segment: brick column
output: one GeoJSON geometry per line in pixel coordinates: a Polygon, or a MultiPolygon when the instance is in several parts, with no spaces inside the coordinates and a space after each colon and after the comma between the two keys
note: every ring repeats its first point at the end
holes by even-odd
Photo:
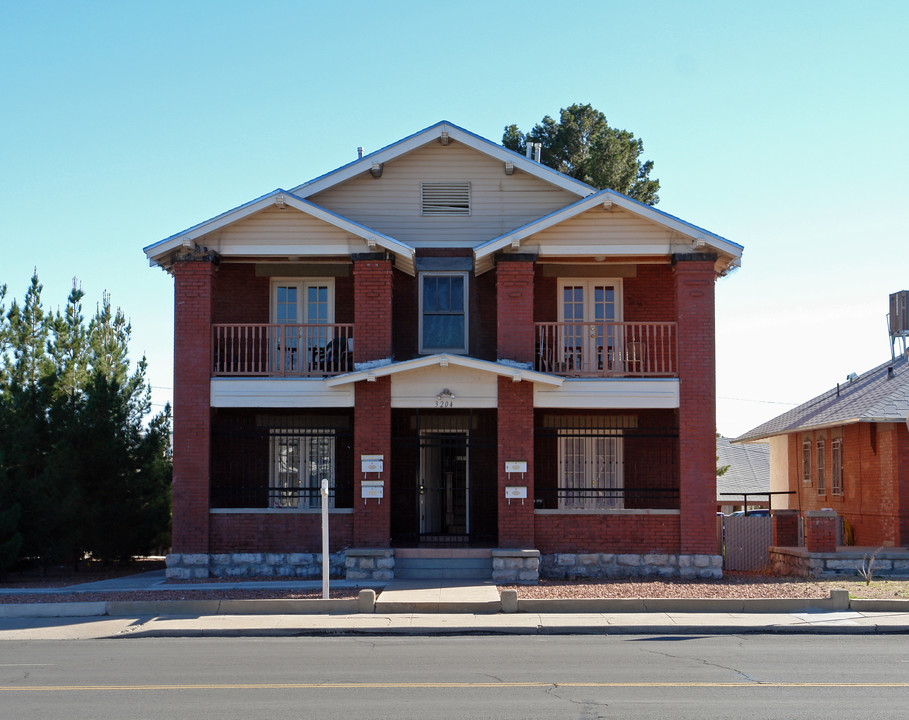
{"type": "Polygon", "coordinates": [[[836,529],[837,513],[832,511],[810,511],[805,513],[805,525],[806,547],[809,552],[818,553],[831,553],[836,552],[836,529]]]}
{"type": "Polygon", "coordinates": [[[498,424],[497,483],[498,529],[498,545],[503,548],[534,548],[534,466],[533,451],[534,443],[533,430],[533,384],[525,381],[514,383],[510,377],[498,377],[497,420],[498,424]],[[513,499],[509,503],[505,496],[506,485],[526,485],[528,497],[524,501],[513,499]],[[505,461],[527,461],[527,471],[522,479],[519,475],[514,475],[509,479],[505,471],[505,461]]]}
{"type": "Polygon", "coordinates": [[[391,456],[390,377],[385,376],[373,382],[363,381],[357,383],[354,418],[354,545],[359,548],[368,547],[388,547],[390,543],[391,473],[391,456]],[[361,470],[361,455],[384,455],[384,470],[379,478],[374,472],[365,477],[361,470]],[[380,501],[376,499],[364,500],[361,496],[361,484],[364,479],[384,481],[384,498],[380,501]]]}
{"type": "Polygon", "coordinates": [[[677,346],[680,396],[679,421],[680,523],[680,551],[685,554],[714,554],[716,550],[715,505],[716,501],[715,402],[715,363],[714,268],[715,254],[673,255],[675,301],[677,312],[677,346]]]}
{"type": "Polygon", "coordinates": [[[497,255],[496,262],[497,323],[497,358],[523,362],[533,363],[535,350],[534,307],[534,256],[525,254],[497,255]]]}
{"type": "MultiPolygon", "coordinates": [[[[355,391],[354,435],[354,546],[359,547],[389,547],[390,541],[391,475],[391,441],[390,378],[386,376],[373,382],[363,381],[357,383],[355,391]],[[361,471],[361,455],[384,455],[384,469],[380,479],[374,474],[365,477],[361,471]],[[361,495],[361,484],[364,479],[384,481],[384,497],[380,502],[374,498],[364,501],[361,495]]],[[[353,255],[354,307],[354,362],[358,363],[385,359],[392,357],[392,265],[382,252],[353,255]]]]}
{"type": "Polygon", "coordinates": [[[209,545],[209,502],[211,422],[210,400],[212,295],[217,266],[217,256],[212,254],[187,254],[176,257],[173,267],[175,286],[174,329],[174,445],[172,499],[172,545],[174,553],[207,553],[209,545]]]}
{"type": "Polygon", "coordinates": [[[353,278],[354,282],[354,363],[383,359],[392,357],[392,263],[381,253],[354,254],[353,278]]]}
{"type": "Polygon", "coordinates": [[[799,510],[778,509],[780,510],[771,510],[772,524],[772,545],[775,547],[797,547],[799,544],[798,529],[799,519],[799,510]]]}

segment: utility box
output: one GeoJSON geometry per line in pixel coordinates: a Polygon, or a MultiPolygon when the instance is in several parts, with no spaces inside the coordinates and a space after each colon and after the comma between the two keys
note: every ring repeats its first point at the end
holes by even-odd
{"type": "Polygon", "coordinates": [[[909,290],[903,290],[889,295],[889,332],[891,336],[902,336],[909,335],[909,290]]]}

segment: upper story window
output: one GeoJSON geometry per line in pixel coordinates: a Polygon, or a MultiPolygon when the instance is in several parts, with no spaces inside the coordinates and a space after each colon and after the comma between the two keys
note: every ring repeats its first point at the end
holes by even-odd
{"type": "Polygon", "coordinates": [[[470,216],[471,212],[470,199],[470,182],[429,183],[424,181],[421,185],[421,211],[423,216],[470,216]]]}
{"type": "Polygon", "coordinates": [[[831,445],[831,493],[835,496],[843,496],[843,464],[842,441],[842,437],[833,437],[831,445]]]}
{"type": "Polygon", "coordinates": [[[826,495],[826,444],[824,438],[818,438],[816,442],[817,465],[817,491],[818,495],[826,495]]]}
{"type": "Polygon", "coordinates": [[[426,272],[419,275],[420,309],[419,347],[421,353],[434,353],[443,352],[464,353],[468,352],[468,307],[467,284],[468,272],[446,272],[432,273],[426,272]]]}
{"type": "Polygon", "coordinates": [[[329,324],[334,322],[334,280],[330,278],[315,278],[299,280],[274,280],[273,285],[271,314],[273,323],[284,324],[329,324]]]}

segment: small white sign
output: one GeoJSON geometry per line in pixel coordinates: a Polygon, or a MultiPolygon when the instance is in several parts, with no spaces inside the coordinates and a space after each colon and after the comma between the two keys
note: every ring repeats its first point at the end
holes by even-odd
{"type": "Polygon", "coordinates": [[[506,486],[505,491],[505,497],[509,499],[527,499],[527,486],[506,486]]]}
{"type": "Polygon", "coordinates": [[[384,465],[384,455],[361,455],[361,471],[364,473],[382,472],[384,465]]]}
{"type": "Polygon", "coordinates": [[[527,461],[505,461],[505,469],[506,473],[527,473],[527,461]]]}
{"type": "Polygon", "coordinates": [[[361,497],[365,499],[380,499],[384,497],[384,481],[363,481],[361,485],[361,497]]]}

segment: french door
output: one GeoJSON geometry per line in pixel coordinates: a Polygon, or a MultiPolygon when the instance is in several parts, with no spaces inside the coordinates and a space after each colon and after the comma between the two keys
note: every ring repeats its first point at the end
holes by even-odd
{"type": "Polygon", "coordinates": [[[612,324],[621,320],[621,283],[616,280],[572,280],[566,279],[559,282],[559,313],[560,325],[559,361],[565,369],[583,374],[600,374],[613,369],[616,357],[616,326],[612,324]]]}

